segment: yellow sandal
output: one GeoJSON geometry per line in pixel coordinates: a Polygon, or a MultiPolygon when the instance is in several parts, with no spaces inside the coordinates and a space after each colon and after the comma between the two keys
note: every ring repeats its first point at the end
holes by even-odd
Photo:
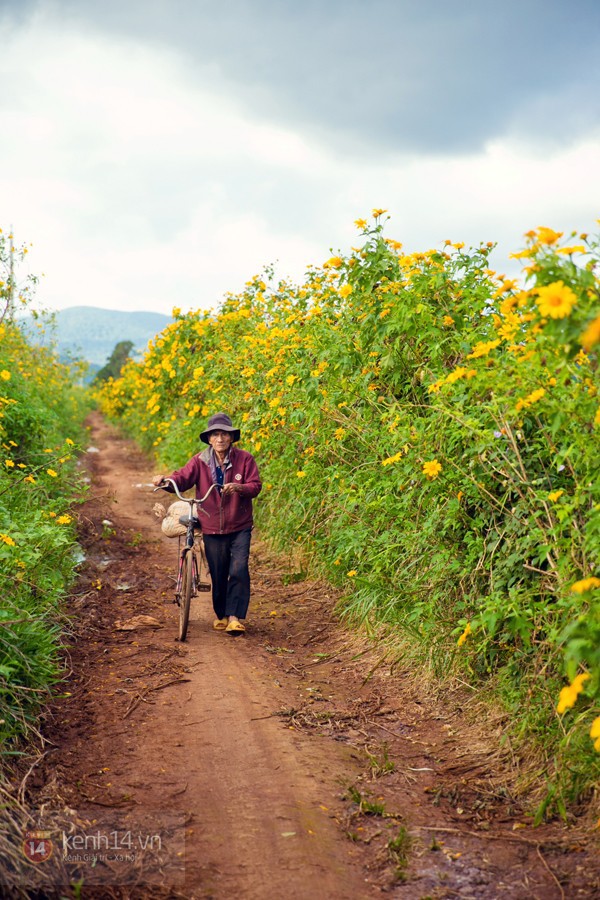
{"type": "Polygon", "coordinates": [[[216,619],[213,623],[213,629],[219,631],[226,631],[228,623],[227,617],[222,619],[216,619]]]}

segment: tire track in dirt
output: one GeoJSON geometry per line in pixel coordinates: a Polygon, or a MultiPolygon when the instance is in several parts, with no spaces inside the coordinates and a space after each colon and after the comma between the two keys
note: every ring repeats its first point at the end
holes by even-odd
{"type": "Polygon", "coordinates": [[[188,642],[176,643],[177,611],[171,601],[177,542],[164,537],[150,509],[160,496],[138,486],[150,482],[150,465],[139,451],[95,414],[91,418],[91,441],[100,452],[86,455],[94,486],[80,516],[81,539],[89,557],[72,601],[80,623],[80,637],[72,646],[71,696],[55,703],[44,729],[55,750],[30,778],[31,802],[53,804],[129,826],[159,829],[174,820],[178,836],[170,862],[151,877],[136,871],[137,885],[94,888],[93,897],[278,898],[370,898],[384,891],[403,898],[551,898],[597,896],[600,874],[597,855],[584,832],[552,825],[534,830],[489,766],[489,747],[463,738],[464,718],[454,696],[447,704],[424,700],[405,673],[387,664],[380,652],[332,621],[330,588],[310,582],[284,584],[280,566],[257,541],[251,556],[253,591],[246,637],[236,638],[211,631],[212,611],[208,593],[194,601],[188,642]],[[120,631],[139,615],[151,615],[155,625],[120,631]]]}

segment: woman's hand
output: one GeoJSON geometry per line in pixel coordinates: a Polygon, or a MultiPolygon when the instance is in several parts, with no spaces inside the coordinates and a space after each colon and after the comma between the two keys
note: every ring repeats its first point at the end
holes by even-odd
{"type": "Polygon", "coordinates": [[[164,476],[162,475],[155,475],[152,479],[152,484],[157,487],[158,487],[163,484],[164,480],[164,476]]]}

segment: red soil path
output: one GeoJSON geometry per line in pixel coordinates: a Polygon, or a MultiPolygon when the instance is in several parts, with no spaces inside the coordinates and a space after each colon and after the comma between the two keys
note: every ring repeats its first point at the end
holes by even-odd
{"type": "Polygon", "coordinates": [[[502,776],[484,743],[473,740],[460,694],[438,701],[425,698],[398,662],[393,666],[365,639],[346,631],[333,616],[334,593],[324,584],[286,579],[286,563],[272,557],[256,538],[252,552],[253,597],[244,638],[213,632],[209,593],[194,601],[187,643],[177,643],[177,610],[171,601],[177,542],[163,537],[151,507],[160,497],[148,488],[153,468],[136,447],[93,414],[87,463],[93,485],[80,513],[80,534],[87,557],[72,603],[80,631],[72,643],[68,696],[55,702],[43,728],[52,749],[28,779],[29,803],[67,808],[81,820],[135,835],[159,832],[164,838],[161,858],[138,852],[135,862],[116,862],[85,877],[102,885],[84,889],[83,897],[287,898],[371,898],[386,893],[403,898],[567,898],[600,896],[600,862],[589,835],[554,822],[536,829],[503,786],[502,776]],[[153,616],[153,628],[134,617],[153,616]]]}

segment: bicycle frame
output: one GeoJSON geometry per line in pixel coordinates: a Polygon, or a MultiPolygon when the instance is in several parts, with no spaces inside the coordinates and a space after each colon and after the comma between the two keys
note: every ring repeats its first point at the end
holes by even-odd
{"type": "MultiPolygon", "coordinates": [[[[181,535],[178,539],[179,559],[174,601],[180,608],[180,640],[184,642],[187,631],[191,597],[195,597],[199,591],[210,590],[210,584],[199,581],[201,573],[195,543],[195,532],[200,526],[197,512],[205,512],[202,508],[202,504],[217,486],[213,484],[202,498],[186,498],[181,495],[177,485],[173,479],[167,478],[154,490],[165,489],[164,485],[168,482],[179,499],[189,504],[190,510],[188,517],[180,516],[180,523],[186,525],[185,541],[181,547],[181,535]]],[[[200,558],[206,563],[203,549],[200,558]]]]}

